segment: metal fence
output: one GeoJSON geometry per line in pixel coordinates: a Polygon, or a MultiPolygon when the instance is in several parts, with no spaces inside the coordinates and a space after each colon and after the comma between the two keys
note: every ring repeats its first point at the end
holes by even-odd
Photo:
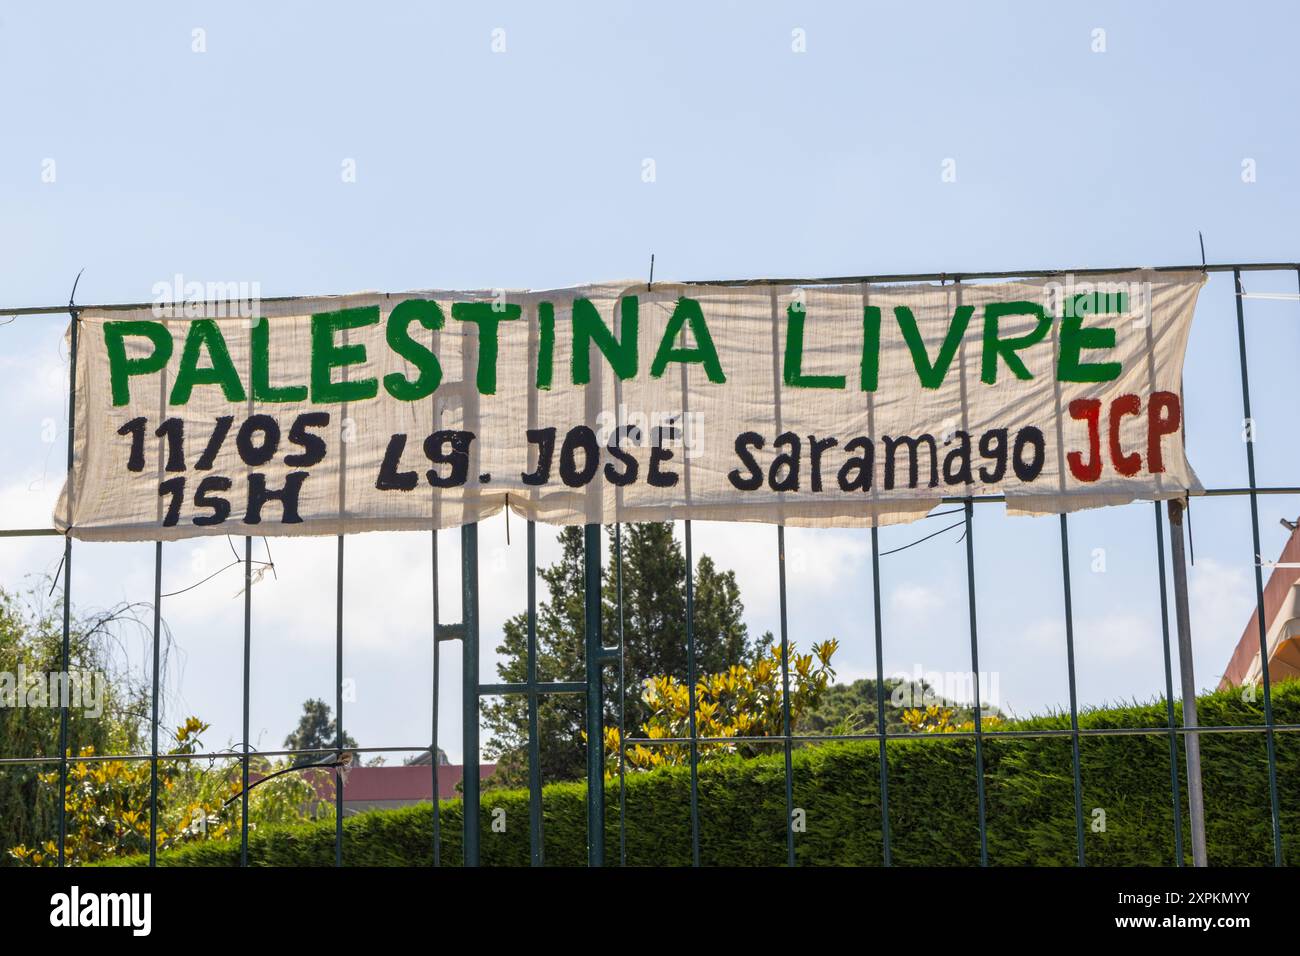
{"type": "MultiPolygon", "coordinates": [[[[1255,560],[1254,580],[1262,669],[1263,725],[1189,726],[1176,724],[1165,549],[1165,520],[1159,503],[1153,504],[1163,648],[1165,723],[1162,727],[1081,728],[1077,695],[1068,516],[1059,515],[1070,729],[985,730],[982,721],[973,518],[977,507],[1004,501],[1003,496],[945,497],[943,503],[958,506],[963,516],[971,672],[973,676],[973,730],[941,734],[889,734],[886,725],[879,531],[870,528],[877,732],[817,736],[796,734],[791,722],[785,528],[775,527],[775,559],[778,569],[783,733],[767,737],[700,737],[696,725],[696,640],[694,628],[694,564],[691,520],[684,521],[687,678],[690,735],[651,739],[628,735],[622,712],[625,689],[621,634],[602,635],[602,526],[585,526],[585,680],[539,681],[537,663],[536,527],[527,524],[527,614],[526,681],[519,683],[483,683],[479,673],[478,526],[461,527],[462,622],[440,623],[438,532],[430,532],[433,609],[433,714],[429,747],[434,798],[429,863],[440,866],[442,843],[438,808],[440,643],[462,640],[464,864],[477,866],[480,856],[480,706],[482,697],[521,695],[526,698],[528,725],[529,836],[532,865],[544,864],[538,707],[549,694],[585,695],[587,748],[587,851],[591,866],[614,862],[605,846],[604,688],[607,670],[616,671],[619,755],[632,746],[684,745],[689,749],[691,862],[700,865],[700,745],[766,742],[783,748],[787,864],[796,863],[792,755],[796,745],[839,740],[875,741],[879,748],[882,864],[891,865],[888,739],[973,740],[980,864],[989,864],[984,743],[999,738],[1066,738],[1070,739],[1078,866],[1086,865],[1080,740],[1095,735],[1153,735],[1167,738],[1176,862],[1185,861],[1178,743],[1205,734],[1265,734],[1270,801],[1260,812],[1270,815],[1273,865],[1284,864],[1275,735],[1300,730],[1300,724],[1275,723],[1269,674],[1260,541],[1259,496],[1300,494],[1300,486],[1259,486],[1256,481],[1254,439],[1244,441],[1248,486],[1207,488],[1206,496],[1249,498],[1255,560]]],[[[158,750],[163,543],[155,543],[150,754],[73,756],[68,751],[68,708],[65,700],[60,713],[60,757],[0,754],[0,766],[57,765],[62,794],[73,762],[149,761],[151,770],[150,815],[150,865],[156,865],[159,765],[162,760],[231,759],[230,752],[166,755],[158,750]]],[[[248,738],[252,635],[252,537],[244,548],[241,781],[241,863],[248,866],[250,758],[255,755],[248,738]]],[[[334,749],[256,751],[267,757],[408,751],[411,747],[344,747],[344,616],[345,536],[337,536],[335,691],[336,740],[334,749]]],[[[1219,264],[1159,267],[1156,271],[1202,270],[1233,275],[1243,419],[1252,420],[1242,278],[1244,272],[1294,272],[1300,289],[1300,263],[1219,264]]],[[[1064,276],[1065,269],[1011,272],[944,273],[765,280],[798,285],[857,283],[946,282],[1064,276]]],[[[84,307],[69,306],[0,310],[3,315],[71,315],[67,467],[72,468],[78,317],[84,307]]],[[[65,536],[62,563],[62,661],[69,664],[74,557],[73,538],[65,536]]],[[[343,769],[335,767],[335,863],[343,866],[343,769]]],[[[617,807],[620,841],[617,862],[626,862],[625,774],[620,760],[617,807]]],[[[616,526],[614,564],[619,630],[622,620],[621,528],[616,526]]],[[[58,809],[58,863],[66,864],[67,805],[61,800],[58,809]]],[[[5,529],[0,537],[28,537],[58,534],[52,529],[5,529]]],[[[1081,277],[1126,271],[1122,269],[1079,269],[1068,274],[1081,277]]],[[[1182,539],[1175,507],[1170,532],[1182,539]]],[[[141,307],[134,305],[96,306],[96,311],[141,307]]],[[[745,284],[734,280],[714,280],[705,285],[745,284]]]]}

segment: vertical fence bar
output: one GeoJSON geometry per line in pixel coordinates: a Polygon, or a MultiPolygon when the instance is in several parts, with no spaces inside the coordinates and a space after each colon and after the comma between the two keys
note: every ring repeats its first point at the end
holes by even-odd
{"type": "MultiPolygon", "coordinates": [[[[60,706],[60,768],[59,773],[60,785],[58,795],[58,864],[61,868],[65,865],[66,819],[66,800],[68,769],[67,753],[68,749],[68,705],[65,699],[60,706]]],[[[65,536],[65,544],[63,562],[63,613],[61,658],[65,672],[69,669],[70,649],[70,613],[69,598],[72,552],[72,539],[70,533],[65,536]]]]}
{"type": "Polygon", "coordinates": [[[686,562],[686,623],[688,684],[689,728],[689,769],[692,866],[700,867],[700,825],[698,791],[698,734],[696,709],[697,705],[694,618],[694,590],[693,579],[694,571],[692,545],[691,520],[684,521],[685,558],[686,562]]]}
{"type": "Polygon", "coordinates": [[[157,541],[155,549],[151,700],[150,722],[151,726],[150,799],[150,838],[149,865],[154,868],[157,863],[158,783],[158,753],[160,658],[160,639],[161,617],[160,613],[161,591],[162,541],[157,541]]]}
{"type": "Polygon", "coordinates": [[[1261,668],[1264,701],[1272,834],[1275,866],[1283,866],[1283,861],[1274,731],[1274,719],[1272,707],[1263,588],[1256,476],[1254,456],[1254,425],[1251,411],[1241,278],[1240,269],[1234,269],[1234,295],[1236,307],[1241,380],[1245,426],[1249,428],[1249,439],[1246,443],[1252,535],[1255,558],[1254,569],[1261,668]]]}
{"type": "MultiPolygon", "coordinates": [[[[343,704],[343,640],[344,562],[344,535],[339,535],[337,539],[336,625],[336,709],[335,713],[336,733],[336,761],[342,761],[344,742],[343,704]]],[[[343,797],[344,781],[342,767],[335,767],[335,867],[342,867],[344,802],[343,797]]]]}
{"type": "Polygon", "coordinates": [[[247,867],[249,863],[248,857],[250,761],[250,692],[251,670],[251,561],[252,537],[245,537],[244,570],[244,610],[242,662],[243,666],[242,683],[241,811],[241,867],[247,867]]]}
{"type": "Polygon", "coordinates": [[[467,523],[462,526],[462,595],[463,617],[462,703],[463,773],[462,783],[463,801],[463,866],[479,866],[480,832],[479,704],[478,540],[477,523],[467,523]]]}
{"type": "Polygon", "coordinates": [[[540,760],[536,656],[537,650],[536,611],[536,530],[534,520],[528,520],[527,525],[527,620],[526,677],[529,688],[527,699],[527,715],[529,730],[528,748],[530,849],[531,866],[542,866],[544,862],[542,786],[540,760]]]}
{"type": "Polygon", "coordinates": [[[1068,685],[1070,705],[1072,757],[1077,846],[1077,862],[1080,867],[1086,866],[1085,831],[1082,801],[1081,763],[1075,657],[1067,514],[1061,513],[1060,518],[1061,550],[1066,634],[1068,685]]]}
{"type": "Polygon", "coordinates": [[[440,802],[440,758],[439,735],[440,679],[439,596],[438,533],[436,529],[431,531],[431,557],[433,640],[432,687],[432,718],[431,722],[432,744],[431,750],[432,778],[433,847],[433,867],[439,867],[441,863],[440,802]]]}
{"type": "Polygon", "coordinates": [[[795,846],[793,826],[793,792],[791,718],[789,698],[790,694],[788,662],[789,658],[786,565],[784,525],[777,525],[777,542],[781,656],[781,670],[783,694],[782,703],[785,800],[786,820],[787,866],[795,866],[795,846]]]}
{"type": "MultiPolygon", "coordinates": [[[[66,799],[68,768],[68,699],[61,694],[59,745],[60,754],[58,804],[58,841],[57,846],[58,866],[62,867],[66,864],[65,851],[67,823],[66,816],[66,799]]],[[[68,421],[67,456],[67,480],[70,490],[74,461],[76,379],[78,354],[79,312],[74,307],[70,309],[68,421]]],[[[72,562],[71,507],[69,507],[68,521],[69,530],[65,535],[63,563],[63,593],[61,658],[63,671],[67,673],[70,668],[70,595],[72,562]]]]}
{"type": "Polygon", "coordinates": [[[1181,793],[1178,771],[1177,735],[1174,710],[1171,653],[1168,619],[1168,604],[1163,529],[1160,502],[1154,502],[1158,565],[1160,606],[1166,695],[1166,706],[1169,735],[1171,794],[1173,809],[1176,865],[1180,867],[1184,866],[1182,834],[1181,793]]]}
{"type": "Polygon", "coordinates": [[[886,691],[884,679],[882,617],[880,591],[879,553],[878,530],[874,523],[871,529],[874,634],[875,639],[877,698],[877,725],[879,737],[879,768],[882,824],[882,849],[883,865],[887,867],[892,865],[888,794],[888,770],[886,713],[884,697],[886,691]]]}
{"type": "Polygon", "coordinates": [[[623,553],[621,523],[615,523],[615,565],[618,638],[618,678],[619,810],[620,866],[626,866],[626,818],[625,741],[625,702],[626,696],[624,650],[624,624],[622,562],[623,553]]]}
{"type": "Polygon", "coordinates": [[[974,732],[977,780],[978,824],[980,843],[980,866],[988,866],[988,850],[986,816],[986,800],[984,779],[983,740],[978,649],[976,598],[973,545],[973,503],[968,499],[964,504],[967,566],[969,621],[974,699],[974,732]]]}
{"type": "Polygon", "coordinates": [[[587,698],[586,707],[587,754],[587,801],[588,861],[590,867],[604,866],[604,762],[601,610],[601,525],[588,523],[584,528],[584,587],[587,698]]]}

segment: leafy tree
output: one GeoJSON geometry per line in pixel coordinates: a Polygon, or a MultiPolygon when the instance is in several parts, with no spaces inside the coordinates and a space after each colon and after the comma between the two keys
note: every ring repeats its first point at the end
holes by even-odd
{"type": "MultiPolygon", "coordinates": [[[[651,710],[643,699],[642,685],[653,677],[671,676],[683,681],[689,676],[686,620],[686,561],[670,522],[627,525],[622,528],[622,544],[624,667],[627,687],[624,702],[624,722],[627,727],[637,727],[650,717],[651,710]]],[[[733,570],[720,571],[707,553],[697,559],[693,583],[695,664],[697,675],[720,672],[749,660],[754,651],[743,617],[744,608],[733,570]]],[[[603,626],[607,643],[616,644],[619,631],[619,617],[615,534],[610,528],[603,597],[603,626]]]]}
{"type": "MultiPolygon", "coordinates": [[[[860,679],[848,684],[835,684],[828,687],[821,700],[804,714],[798,724],[798,733],[815,735],[856,734],[877,733],[877,682],[873,679],[860,679]]],[[[894,691],[903,682],[886,679],[885,684],[885,710],[887,732],[902,733],[907,731],[901,716],[901,708],[895,706],[891,698],[894,691]]]]}
{"type": "MultiPolygon", "coordinates": [[[[787,678],[783,670],[779,643],[749,665],[734,665],[724,672],[705,675],[697,681],[695,707],[695,735],[701,738],[775,737],[784,734],[787,678]]],[[[839,643],[832,639],[812,646],[811,654],[799,654],[793,646],[789,647],[788,666],[789,709],[792,729],[805,711],[818,705],[835,674],[831,662],[839,643]]],[[[652,714],[641,728],[640,736],[652,739],[678,739],[691,737],[690,686],[667,674],[647,681],[644,699],[652,714]]],[[[687,763],[690,755],[689,743],[637,744],[625,748],[628,768],[639,771],[687,763]]],[[[712,741],[697,744],[696,753],[700,761],[735,753],[750,757],[771,751],[771,747],[732,742],[712,741]]],[[[605,728],[606,775],[616,775],[619,763],[619,740],[616,728],[605,728]]]]}
{"type": "MultiPolygon", "coordinates": [[[[332,710],[322,699],[305,700],[297,728],[285,738],[284,749],[322,751],[331,750],[337,745],[337,725],[332,716],[332,710]]],[[[302,754],[294,758],[294,765],[298,766],[320,761],[322,754],[302,754]]],[[[344,749],[354,750],[358,745],[351,736],[344,732],[342,742],[344,749]]]]}
{"type": "MultiPolygon", "coordinates": [[[[873,734],[878,732],[876,681],[872,679],[860,679],[848,684],[832,684],[813,707],[803,714],[797,725],[799,734],[824,735],[873,734]]],[[[885,711],[886,733],[901,734],[915,732],[907,716],[908,711],[933,705],[949,709],[956,722],[974,721],[972,709],[941,698],[926,682],[887,678],[885,682],[885,711]]]]}
{"type": "MultiPolygon", "coordinates": [[[[670,523],[649,523],[624,526],[622,534],[624,663],[628,686],[624,704],[626,726],[640,726],[651,714],[642,700],[641,683],[654,676],[671,676],[685,680],[688,675],[688,647],[686,627],[686,561],[670,523]]],[[[694,629],[696,674],[715,673],[748,660],[752,651],[747,627],[742,621],[744,609],[734,571],[719,571],[707,553],[697,560],[694,582],[694,629]]],[[[603,627],[609,644],[615,644],[619,630],[614,534],[612,528],[605,567],[603,627]]]]}
{"type": "MultiPolygon", "coordinates": [[[[95,752],[137,752],[146,747],[142,717],[148,713],[148,685],[133,676],[122,663],[121,648],[132,629],[151,634],[151,625],[140,621],[141,605],[125,604],[88,616],[71,615],[68,664],[62,663],[62,595],[38,584],[21,596],[0,589],[0,669],[13,683],[0,689],[0,754],[48,759],[59,755],[60,711],[57,700],[47,701],[50,674],[73,673],[95,675],[96,707],[68,707],[68,749],[73,754],[92,747],[95,752]]],[[[41,784],[40,776],[49,764],[17,764],[0,770],[0,850],[22,844],[37,844],[57,827],[56,792],[41,784]]],[[[0,852],[0,865],[10,858],[0,852]]]]}
{"type": "MultiPolygon", "coordinates": [[[[50,675],[91,674],[92,700],[68,707],[67,754],[87,757],[148,752],[151,689],[147,677],[131,669],[125,650],[129,639],[153,640],[152,606],[127,603],[86,615],[71,610],[68,664],[62,661],[62,595],[39,584],[21,596],[0,589],[0,752],[7,756],[58,758],[61,712],[58,699],[50,699],[50,675]]],[[[72,863],[84,863],[148,849],[151,768],[149,760],[72,761],[68,766],[66,858],[72,863]]],[[[183,759],[159,761],[159,846],[227,835],[238,826],[241,803],[226,803],[243,785],[236,761],[183,759]]],[[[0,865],[51,865],[57,861],[58,763],[16,764],[0,770],[0,865]]],[[[304,819],[317,801],[310,785],[295,772],[250,790],[250,826],[304,819]]],[[[172,733],[162,726],[163,754],[191,755],[201,750],[200,736],[208,726],[192,716],[172,733]]],[[[250,761],[252,773],[259,778],[289,765],[254,756],[250,761]]],[[[163,621],[161,654],[164,665],[173,641],[163,621]]]]}
{"type": "MultiPolygon", "coordinates": [[[[638,727],[652,712],[642,697],[642,682],[656,675],[685,680],[688,674],[685,589],[687,564],[671,523],[644,523],[622,526],[622,624],[626,684],[624,726],[638,727]]],[[[547,592],[537,611],[537,672],[539,680],[582,680],[585,674],[585,593],[583,528],[566,526],[558,536],[562,555],[553,566],[537,570],[547,592]]],[[[751,658],[751,641],[743,619],[744,610],[734,572],[720,570],[706,554],[696,562],[694,583],[696,674],[722,672],[751,658]]],[[[544,780],[581,779],[586,773],[585,698],[578,694],[546,697],[539,705],[539,754],[544,780]]],[[[499,761],[494,783],[518,786],[526,781],[528,726],[526,698],[510,697],[486,705],[484,714],[493,734],[485,750],[499,761]]],[[[521,682],[526,679],[527,616],[524,612],[505,622],[497,672],[503,682],[521,682]]],[[[616,571],[617,539],[610,527],[603,563],[602,632],[607,645],[616,644],[620,626],[616,571]]],[[[607,670],[604,722],[612,725],[617,719],[617,682],[607,670]]]]}
{"type": "MultiPolygon", "coordinates": [[[[149,760],[76,761],[69,765],[66,810],[65,858],[68,865],[86,865],[110,858],[149,852],[151,771],[149,760]]],[[[159,760],[158,777],[159,785],[157,847],[160,851],[202,839],[228,839],[239,834],[242,803],[235,802],[242,792],[242,775],[232,763],[216,769],[213,761],[177,760],[159,760]]],[[[314,788],[299,772],[276,777],[249,789],[250,830],[264,824],[292,822],[308,817],[307,808],[317,803],[314,788]]],[[[22,865],[47,866],[57,865],[57,843],[52,838],[33,845],[19,844],[8,851],[11,858],[22,865]]],[[[192,755],[202,751],[201,735],[210,726],[191,716],[174,733],[175,745],[166,752],[170,756],[192,755]]],[[[250,762],[255,777],[269,777],[279,767],[259,757],[250,762]]],[[[39,774],[42,786],[56,794],[61,776],[57,769],[39,774]]],[[[97,753],[91,744],[80,749],[79,756],[90,757],[97,753]]],[[[333,808],[322,804],[322,815],[329,815],[333,808]]]]}
{"type": "MultiPolygon", "coordinates": [[[[697,563],[694,600],[695,624],[697,643],[697,669],[702,666],[706,671],[719,671],[734,664],[749,661],[756,648],[752,647],[747,628],[742,619],[744,609],[734,571],[719,571],[710,555],[703,554],[697,563]]],[[[771,641],[771,634],[764,636],[763,642],[771,641]]]]}
{"type": "MultiPolygon", "coordinates": [[[[583,529],[566,525],[559,534],[560,558],[551,566],[537,570],[547,592],[547,599],[538,603],[536,624],[537,634],[536,673],[539,681],[580,680],[585,672],[584,559],[583,529]]],[[[541,773],[546,782],[581,778],[585,772],[585,747],[582,736],[585,718],[585,698],[577,695],[554,695],[541,700],[538,710],[538,738],[541,773]]],[[[484,706],[486,720],[493,734],[485,750],[496,757],[498,765],[493,782],[516,787],[527,780],[527,746],[529,726],[526,699],[517,696],[498,699],[484,706]]],[[[496,668],[503,682],[524,682],[527,678],[527,612],[505,621],[502,643],[496,649],[503,659],[496,668]]]]}
{"type": "MultiPolygon", "coordinates": [[[[940,733],[969,732],[974,730],[974,720],[973,715],[965,719],[951,707],[932,704],[922,708],[907,708],[901,715],[910,733],[940,733]]],[[[1002,729],[1002,719],[996,715],[982,717],[981,725],[982,729],[1002,729]]]]}

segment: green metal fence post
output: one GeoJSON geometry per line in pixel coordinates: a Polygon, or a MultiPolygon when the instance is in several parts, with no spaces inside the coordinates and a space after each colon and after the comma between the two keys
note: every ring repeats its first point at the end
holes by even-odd
{"type": "Polygon", "coordinates": [[[464,866],[478,866],[480,827],[479,684],[478,548],[477,523],[462,525],[462,594],[464,627],[462,649],[463,762],[464,866]]]}
{"type": "Polygon", "coordinates": [[[157,862],[158,786],[158,746],[161,618],[160,614],[162,559],[162,541],[157,541],[155,548],[154,591],[153,612],[151,701],[150,714],[151,740],[150,785],[150,832],[149,865],[155,867],[157,862]]]}
{"type": "Polygon", "coordinates": [[[439,758],[440,658],[439,611],[438,530],[431,530],[431,571],[433,642],[432,683],[431,758],[433,829],[433,867],[441,867],[440,777],[439,758]]]}
{"type": "Polygon", "coordinates": [[[686,568],[685,595],[686,625],[688,706],[690,810],[692,865],[698,868],[701,864],[698,761],[699,757],[697,701],[697,683],[696,651],[694,627],[694,567],[692,547],[691,520],[684,521],[684,537],[686,568]]]}
{"type": "Polygon", "coordinates": [[[1073,781],[1076,829],[1077,864],[1081,867],[1086,865],[1085,831],[1082,800],[1081,761],[1073,619],[1067,514],[1059,514],[1067,660],[1068,688],[1070,707],[1073,781]]]}
{"type": "Polygon", "coordinates": [[[1283,846],[1277,773],[1274,718],[1272,704],[1265,613],[1264,588],[1260,563],[1262,559],[1261,550],[1256,473],[1254,455],[1254,422],[1251,410],[1243,304],[1242,299],[1244,292],[1239,268],[1233,271],[1243,404],[1243,417],[1249,438],[1245,443],[1246,449],[1252,536],[1255,557],[1254,570],[1256,604],[1265,723],[1265,735],[1270,801],[1270,818],[1272,837],[1274,866],[1283,866],[1283,846]]]}
{"type": "Polygon", "coordinates": [[[250,765],[250,697],[251,675],[251,537],[245,537],[244,562],[244,596],[242,696],[241,785],[241,867],[249,866],[248,856],[250,765]]]}
{"type": "Polygon", "coordinates": [[[526,678],[529,688],[527,700],[527,714],[529,731],[528,748],[530,851],[531,866],[540,866],[544,864],[543,803],[540,746],[537,656],[536,571],[536,529],[534,521],[528,520],[527,527],[527,621],[526,678]]]}
{"type": "Polygon", "coordinates": [[[879,736],[879,765],[882,835],[882,863],[887,867],[892,865],[891,840],[888,795],[887,721],[884,701],[886,691],[883,658],[882,612],[880,594],[879,552],[878,528],[874,516],[871,531],[873,610],[876,664],[877,731],[879,736]]]}
{"type": "Polygon", "coordinates": [[[601,631],[601,527],[597,524],[586,524],[585,529],[585,618],[587,703],[586,714],[587,744],[587,770],[588,860],[590,866],[604,866],[604,764],[602,663],[604,658],[601,631]]]}
{"type": "Polygon", "coordinates": [[[624,619],[622,565],[623,548],[620,522],[615,524],[615,594],[617,609],[618,649],[617,709],[619,752],[618,774],[619,786],[619,817],[620,865],[626,866],[626,788],[625,765],[626,760],[625,731],[625,711],[626,693],[624,647],[624,619]]]}
{"type": "Polygon", "coordinates": [[[974,696],[974,733],[978,811],[978,826],[980,846],[980,866],[989,866],[986,815],[986,799],[984,777],[982,714],[983,705],[980,694],[977,622],[976,590],[974,572],[973,533],[973,502],[968,498],[964,505],[968,590],[971,648],[971,660],[974,696]]]}
{"type": "MultiPolygon", "coordinates": [[[[57,860],[59,868],[66,865],[66,799],[68,772],[68,752],[69,718],[67,701],[61,702],[59,724],[59,774],[57,860]]],[[[74,463],[76,394],[78,349],[79,311],[70,307],[68,419],[67,454],[67,477],[70,488],[74,463]]],[[[63,561],[62,630],[61,665],[65,674],[70,670],[70,652],[71,608],[70,599],[72,556],[72,537],[70,529],[65,536],[63,561]]],[[[72,499],[69,493],[68,525],[71,525],[72,512],[71,505],[72,499]]]]}
{"type": "MultiPolygon", "coordinates": [[[[345,536],[340,534],[337,539],[336,622],[336,707],[335,711],[336,745],[335,761],[341,761],[343,757],[344,741],[343,705],[344,701],[343,681],[344,597],[344,558],[345,536]]],[[[341,867],[343,863],[344,778],[342,768],[336,766],[334,771],[335,793],[335,867],[341,867]]]]}
{"type": "Polygon", "coordinates": [[[787,859],[787,866],[796,866],[794,831],[794,820],[792,754],[792,732],[790,698],[786,563],[784,525],[777,525],[777,549],[782,695],[782,733],[783,737],[787,859]]]}

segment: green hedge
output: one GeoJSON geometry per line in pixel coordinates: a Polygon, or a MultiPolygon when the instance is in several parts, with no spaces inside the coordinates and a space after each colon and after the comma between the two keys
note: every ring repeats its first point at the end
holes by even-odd
{"type": "MultiPolygon", "coordinates": [[[[1087,860],[1092,865],[1170,865],[1174,862],[1169,737],[1162,735],[1085,736],[1080,745],[1087,860]],[[1097,810],[1104,811],[1104,830],[1093,828],[1097,810]]],[[[1077,857],[1070,737],[985,739],[984,749],[989,859],[993,865],[1073,865],[1077,857]]],[[[889,798],[893,862],[897,865],[971,865],[980,862],[973,739],[892,740],[888,746],[889,798]]],[[[883,857],[877,741],[849,741],[799,747],[793,754],[794,804],[805,812],[806,830],[795,837],[800,864],[878,865],[883,857]]],[[[771,757],[706,763],[699,770],[701,861],[709,865],[779,865],[785,862],[784,760],[777,744],[771,757]]],[[[1212,865],[1271,865],[1272,843],[1264,733],[1203,734],[1203,754],[1209,860],[1212,865]]],[[[685,865],[690,863],[689,773],[684,767],[627,775],[626,852],[630,865],[685,865]]],[[[397,810],[367,812],[344,820],[344,864],[355,866],[426,866],[432,861],[432,806],[427,804],[397,810]]],[[[481,860],[486,865],[528,865],[528,797],[525,791],[487,791],[482,798],[481,860]],[[504,832],[494,832],[493,821],[504,811],[504,832]]],[[[250,863],[265,866],[333,865],[334,825],[330,822],[258,830],[249,835],[250,863]]],[[[585,865],[585,786],[563,782],[544,788],[545,855],[548,865],[585,865]]],[[[1285,859],[1294,865],[1300,858],[1300,735],[1276,733],[1285,859]]],[[[1257,725],[1263,722],[1262,701],[1244,702],[1237,693],[1219,693],[1200,699],[1201,724],[1257,725]]],[[[239,843],[210,841],[163,853],[158,863],[173,866],[236,866],[239,861],[239,843]]],[[[1165,726],[1164,703],[1092,711],[1080,717],[1084,728],[1165,726]]],[[[441,803],[442,863],[459,865],[462,851],[462,808],[459,800],[441,803]]],[[[1273,691],[1275,722],[1300,725],[1300,682],[1289,682],[1273,691]]],[[[620,858],[617,784],[607,788],[607,856],[612,863],[620,858]]],[[[1069,729],[1069,716],[1057,715],[1018,722],[1015,729],[1069,729]]],[[[1187,816],[1181,738],[1178,751],[1186,850],[1187,816]]],[[[116,862],[144,866],[143,857],[116,862]]]]}

